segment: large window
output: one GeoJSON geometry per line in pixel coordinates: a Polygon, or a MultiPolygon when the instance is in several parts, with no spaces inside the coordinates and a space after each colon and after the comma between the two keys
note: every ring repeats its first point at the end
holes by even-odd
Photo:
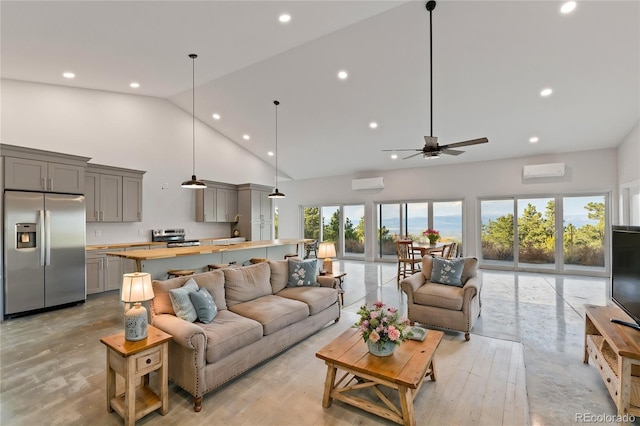
{"type": "Polygon", "coordinates": [[[303,207],[303,216],[304,238],[320,241],[334,241],[338,257],[357,258],[364,258],[365,248],[365,242],[364,205],[357,205],[339,206],[333,205],[331,206],[315,206],[303,207]]]}
{"type": "Polygon", "coordinates": [[[495,200],[480,200],[481,246],[482,265],[531,270],[544,270],[605,273],[607,258],[605,251],[606,232],[608,220],[607,196],[601,194],[584,196],[523,197],[495,200]]]}
{"type": "Polygon", "coordinates": [[[378,259],[397,259],[395,243],[398,239],[408,238],[423,243],[429,242],[422,232],[429,228],[436,229],[440,234],[441,240],[455,241],[462,244],[462,211],[463,205],[462,201],[455,201],[428,201],[400,203],[379,204],[377,209],[378,215],[378,222],[377,233],[378,233],[376,254],[378,259]]]}
{"type": "Polygon", "coordinates": [[[344,234],[344,256],[364,257],[365,249],[365,222],[364,205],[353,205],[351,206],[343,206],[343,214],[344,220],[343,224],[344,234]]]}

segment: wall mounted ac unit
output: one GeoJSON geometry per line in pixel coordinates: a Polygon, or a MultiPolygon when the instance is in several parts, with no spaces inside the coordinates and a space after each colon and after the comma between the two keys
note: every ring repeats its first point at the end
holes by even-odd
{"type": "Polygon", "coordinates": [[[352,189],[355,190],[384,189],[384,177],[374,177],[376,178],[354,179],[352,181],[352,189]]]}
{"type": "Polygon", "coordinates": [[[551,163],[549,164],[527,165],[523,166],[523,178],[525,179],[529,178],[552,177],[559,177],[565,175],[565,163],[551,163]]]}

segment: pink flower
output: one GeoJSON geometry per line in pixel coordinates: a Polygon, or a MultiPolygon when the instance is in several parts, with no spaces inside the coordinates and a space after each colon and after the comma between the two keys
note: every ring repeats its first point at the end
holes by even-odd
{"type": "Polygon", "coordinates": [[[393,307],[389,307],[388,310],[390,314],[392,314],[396,312],[397,310],[397,308],[393,307]]]}
{"type": "Polygon", "coordinates": [[[373,330],[369,336],[369,340],[374,343],[378,342],[380,339],[380,337],[378,333],[374,330],[374,332],[373,330]]]}
{"type": "Polygon", "coordinates": [[[374,303],[374,306],[379,309],[383,307],[384,305],[385,304],[381,301],[378,301],[374,303]]]}
{"type": "Polygon", "coordinates": [[[378,317],[378,312],[376,311],[372,311],[370,314],[371,319],[374,319],[378,317]]]}
{"type": "Polygon", "coordinates": [[[395,341],[399,339],[400,337],[400,332],[393,326],[389,326],[388,333],[389,338],[391,341],[395,341]]]}

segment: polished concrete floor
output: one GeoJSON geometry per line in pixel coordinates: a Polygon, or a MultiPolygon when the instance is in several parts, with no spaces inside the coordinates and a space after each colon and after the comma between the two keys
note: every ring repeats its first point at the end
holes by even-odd
{"type": "MultiPolygon", "coordinates": [[[[481,316],[472,330],[472,334],[522,342],[524,346],[527,390],[532,425],[553,425],[578,424],[577,416],[587,414],[594,416],[614,416],[616,409],[595,367],[583,363],[584,304],[606,305],[607,278],[481,270],[483,307],[481,316]]],[[[92,401],[101,401],[94,409],[102,411],[103,374],[102,365],[92,366],[84,364],[80,358],[90,356],[98,349],[98,359],[102,360],[102,346],[95,344],[108,328],[119,328],[120,314],[100,303],[100,296],[94,296],[93,309],[81,309],[80,321],[90,321],[97,329],[74,337],[72,348],[62,339],[57,343],[65,348],[58,352],[69,354],[62,358],[51,356],[52,348],[40,343],[38,337],[56,333],[56,321],[45,321],[60,315],[63,311],[37,314],[48,326],[42,327],[43,321],[30,321],[29,317],[1,322],[2,356],[0,362],[4,361],[7,350],[14,356],[23,357],[24,361],[1,365],[2,377],[0,388],[4,396],[23,395],[7,404],[4,397],[0,399],[0,411],[4,419],[12,418],[11,409],[23,410],[14,404],[58,405],[62,403],[69,406],[70,413],[91,408],[77,406],[81,401],[64,401],[64,392],[52,400],[32,401],[28,396],[32,387],[37,385],[56,386],[56,381],[46,377],[22,377],[30,362],[43,362],[50,367],[45,376],[65,374],[68,382],[81,387],[89,384],[93,395],[92,401]],[[15,335],[16,330],[20,330],[20,336],[15,335]]],[[[399,307],[402,313],[406,313],[406,296],[397,289],[394,263],[376,263],[353,261],[335,261],[333,268],[347,273],[344,283],[345,295],[345,310],[353,317],[359,306],[381,300],[390,305],[399,307]]],[[[462,333],[448,332],[449,336],[464,340],[462,333]]],[[[60,392],[66,387],[60,382],[60,392]]],[[[44,418],[42,424],[51,424],[44,418]]],[[[107,295],[104,300],[116,297],[107,295]]]]}
{"type": "MultiPolygon", "coordinates": [[[[483,282],[482,297],[482,312],[471,334],[523,342],[524,347],[527,387],[532,425],[561,425],[578,423],[577,416],[583,413],[596,416],[616,415],[616,409],[595,367],[583,363],[584,327],[584,304],[606,305],[608,278],[483,270],[479,270],[483,282]]],[[[395,264],[338,261],[335,266],[348,274],[345,280],[345,309],[355,312],[361,304],[381,300],[390,305],[400,307],[406,314],[406,296],[397,290],[395,275],[395,264]]]]}

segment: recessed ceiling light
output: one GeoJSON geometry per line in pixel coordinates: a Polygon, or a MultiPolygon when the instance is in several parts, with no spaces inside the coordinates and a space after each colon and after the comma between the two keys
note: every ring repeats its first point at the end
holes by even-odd
{"type": "Polygon", "coordinates": [[[530,143],[535,143],[539,141],[539,138],[534,136],[533,138],[532,136],[529,140],[530,143]]]}
{"type": "Polygon", "coordinates": [[[282,23],[286,23],[290,22],[291,18],[290,14],[284,13],[279,16],[279,21],[282,23]]]}
{"type": "Polygon", "coordinates": [[[268,156],[274,156],[274,152],[270,151],[268,152],[268,156]]]}
{"type": "Polygon", "coordinates": [[[575,1],[569,1],[567,2],[566,2],[562,5],[560,10],[562,14],[567,14],[571,12],[575,9],[577,4],[576,3],[575,1]]]}
{"type": "Polygon", "coordinates": [[[391,159],[395,159],[394,160],[398,158],[398,155],[396,154],[392,154],[391,157],[391,159]]]}
{"type": "Polygon", "coordinates": [[[215,113],[212,115],[213,119],[218,120],[222,117],[219,114],[215,113]]]}
{"type": "Polygon", "coordinates": [[[141,85],[137,82],[131,82],[130,85],[131,88],[139,88],[140,86],[141,85]]]}
{"type": "Polygon", "coordinates": [[[553,92],[554,91],[550,88],[545,88],[540,92],[540,96],[546,97],[550,96],[553,92]]]}
{"type": "Polygon", "coordinates": [[[348,73],[346,71],[342,70],[340,71],[339,71],[337,75],[339,79],[340,79],[344,80],[348,78],[348,73]]]}
{"type": "Polygon", "coordinates": [[[372,129],[376,129],[378,127],[378,123],[376,122],[371,122],[370,121],[369,126],[372,129]]]}
{"type": "Polygon", "coordinates": [[[249,140],[250,138],[251,137],[247,134],[245,134],[242,136],[244,140],[249,140]]]}
{"type": "Polygon", "coordinates": [[[64,72],[63,75],[64,78],[71,79],[75,78],[75,74],[72,72],[64,72]]]}

